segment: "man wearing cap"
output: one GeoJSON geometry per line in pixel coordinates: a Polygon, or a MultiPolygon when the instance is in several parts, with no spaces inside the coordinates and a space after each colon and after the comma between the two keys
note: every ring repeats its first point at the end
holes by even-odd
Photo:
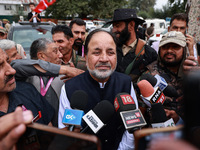
{"type": "Polygon", "coordinates": [[[8,38],[7,37],[6,29],[0,26],[0,40],[8,38]]]}
{"type": "Polygon", "coordinates": [[[3,19],[3,23],[6,30],[6,32],[8,32],[10,28],[11,24],[10,26],[9,21],[8,19],[3,19]]]}
{"type": "Polygon", "coordinates": [[[168,85],[173,86],[176,90],[178,94],[178,96],[174,97],[167,97],[166,95],[166,99],[165,102],[168,101],[170,105],[166,106],[164,102],[163,106],[164,106],[167,117],[172,118],[173,118],[175,123],[179,122],[179,117],[180,115],[182,119],[183,117],[183,112],[182,108],[183,105],[182,100],[183,96],[182,87],[183,70],[182,65],[186,57],[186,38],[183,33],[174,31],[170,31],[163,36],[161,41],[160,41],[157,61],[154,62],[147,66],[148,70],[146,73],[150,73],[151,75],[155,75],[157,74],[164,78],[168,84],[168,85]],[[174,105],[173,111],[171,105],[172,103],[171,103],[172,101],[174,105]]]}
{"type": "Polygon", "coordinates": [[[114,16],[112,21],[110,22],[113,23],[113,28],[112,32],[115,33],[118,40],[117,53],[117,69],[115,69],[119,72],[125,73],[131,76],[133,82],[136,82],[138,78],[145,70],[145,66],[146,66],[151,63],[157,59],[157,55],[154,49],[153,50],[150,46],[146,45],[146,42],[138,38],[137,33],[137,31],[138,25],[144,23],[145,21],[137,17],[137,15],[135,9],[116,9],[114,12],[114,16]]]}

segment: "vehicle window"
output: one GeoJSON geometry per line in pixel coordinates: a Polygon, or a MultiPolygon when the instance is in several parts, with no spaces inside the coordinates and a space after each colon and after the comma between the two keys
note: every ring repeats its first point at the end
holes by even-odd
{"type": "Polygon", "coordinates": [[[163,34],[164,34],[168,32],[168,30],[166,29],[162,32],[160,33],[163,34]]]}
{"type": "Polygon", "coordinates": [[[160,28],[165,28],[165,24],[163,22],[161,23],[160,24],[160,28]]]}
{"type": "Polygon", "coordinates": [[[106,23],[108,24],[104,24],[102,27],[102,28],[106,28],[110,26],[112,24],[110,23],[106,23]]]}
{"type": "Polygon", "coordinates": [[[51,32],[46,30],[42,30],[39,28],[40,29],[35,30],[37,29],[27,29],[19,30],[15,30],[13,34],[13,41],[15,41],[17,43],[22,45],[24,49],[25,48],[30,47],[33,41],[39,38],[48,38],[52,39],[52,37],[51,32]]]}

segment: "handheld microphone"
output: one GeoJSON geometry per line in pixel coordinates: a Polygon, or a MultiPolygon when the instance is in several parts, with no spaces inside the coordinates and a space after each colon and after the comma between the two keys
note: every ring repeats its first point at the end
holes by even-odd
{"type": "Polygon", "coordinates": [[[100,102],[92,109],[94,110],[91,110],[83,116],[83,119],[87,125],[82,131],[81,129],[81,133],[84,133],[88,131],[88,127],[89,128],[96,134],[100,129],[104,127],[113,115],[114,113],[114,107],[109,101],[105,100],[104,100],[100,102]]]}
{"type": "Polygon", "coordinates": [[[114,102],[114,106],[117,113],[120,114],[121,118],[126,129],[127,130],[131,133],[132,133],[139,128],[145,125],[146,125],[146,121],[145,121],[143,116],[140,110],[135,108],[137,107],[136,106],[134,101],[132,97],[127,93],[120,93],[116,95],[114,102]]]}
{"type": "Polygon", "coordinates": [[[151,104],[154,103],[161,103],[163,104],[165,100],[165,96],[162,91],[159,87],[153,88],[153,86],[146,80],[141,80],[141,81],[137,83],[139,84],[137,84],[140,90],[141,96],[144,102],[147,106],[151,107],[151,104]]]}
{"type": "Polygon", "coordinates": [[[163,92],[165,96],[172,97],[178,97],[178,94],[176,90],[173,86],[168,85],[165,79],[159,75],[157,74],[154,76],[150,74],[145,74],[143,75],[142,75],[140,79],[143,80],[147,80],[155,89],[155,87],[159,87],[163,92]]]}
{"type": "Polygon", "coordinates": [[[153,128],[156,128],[169,127],[175,126],[175,124],[172,118],[168,120],[162,104],[160,103],[155,103],[151,105],[152,122],[152,124],[151,124],[153,128]]]}
{"type": "Polygon", "coordinates": [[[66,125],[69,125],[69,131],[73,131],[74,127],[76,126],[81,127],[82,120],[83,114],[84,116],[84,111],[83,111],[86,105],[87,105],[88,97],[87,93],[85,93],[85,92],[81,90],[78,90],[76,91],[72,94],[70,102],[71,102],[70,105],[72,109],[65,109],[64,115],[63,118],[62,123],[66,125]]]}

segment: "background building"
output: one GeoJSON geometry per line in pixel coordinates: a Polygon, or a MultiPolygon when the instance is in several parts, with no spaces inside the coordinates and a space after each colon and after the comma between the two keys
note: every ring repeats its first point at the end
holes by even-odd
{"type": "MultiPolygon", "coordinates": [[[[39,0],[0,0],[0,20],[4,19],[8,19],[10,22],[11,24],[14,20],[16,22],[20,20],[24,21],[27,20],[27,16],[29,11],[30,13],[29,4],[31,2],[32,2],[36,4],[36,5],[41,1],[39,0]]],[[[44,12],[40,14],[42,15],[40,16],[44,16],[44,12]]]]}

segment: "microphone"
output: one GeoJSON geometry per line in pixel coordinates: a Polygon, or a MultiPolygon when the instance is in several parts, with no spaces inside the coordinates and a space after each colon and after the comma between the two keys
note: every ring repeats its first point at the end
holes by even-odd
{"type": "Polygon", "coordinates": [[[152,128],[156,128],[169,127],[175,126],[175,124],[172,118],[168,120],[162,104],[160,103],[155,103],[151,105],[152,122],[152,128]]]}
{"type": "Polygon", "coordinates": [[[66,125],[69,125],[69,131],[73,131],[74,127],[76,126],[81,127],[82,122],[82,118],[84,114],[84,113],[83,109],[84,110],[86,105],[87,105],[88,100],[88,96],[87,93],[81,90],[78,90],[74,92],[71,97],[70,104],[70,105],[72,109],[65,109],[64,115],[63,118],[62,123],[66,125]]]}
{"type": "Polygon", "coordinates": [[[163,104],[165,100],[165,96],[162,91],[159,87],[153,88],[153,86],[146,80],[141,80],[141,81],[137,83],[139,84],[137,84],[140,90],[141,96],[144,102],[147,106],[151,107],[151,104],[154,103],[161,103],[163,104]]]}
{"type": "Polygon", "coordinates": [[[87,125],[85,128],[81,130],[81,133],[84,133],[88,131],[88,127],[89,128],[96,134],[101,128],[103,128],[113,115],[114,113],[114,107],[110,102],[106,100],[103,100],[97,104],[93,109],[86,113],[83,117],[83,119],[87,125]]]}
{"type": "Polygon", "coordinates": [[[154,76],[150,74],[145,74],[141,76],[141,80],[147,80],[155,89],[155,87],[159,87],[163,92],[165,96],[172,97],[178,97],[178,94],[176,90],[173,86],[168,85],[165,79],[159,75],[157,74],[154,76]]]}
{"type": "Polygon", "coordinates": [[[126,129],[127,131],[128,129],[129,133],[132,133],[136,130],[145,125],[146,125],[146,122],[140,110],[135,108],[137,107],[136,106],[134,101],[132,97],[127,93],[120,93],[116,95],[114,102],[114,106],[117,113],[120,114],[121,118],[126,129]]]}

